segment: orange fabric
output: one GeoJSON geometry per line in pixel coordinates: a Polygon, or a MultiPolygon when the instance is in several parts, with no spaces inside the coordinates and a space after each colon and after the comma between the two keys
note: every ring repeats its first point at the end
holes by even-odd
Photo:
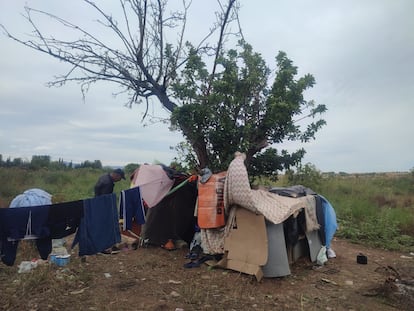
{"type": "Polygon", "coordinates": [[[226,176],[226,172],[222,172],[217,174],[213,174],[205,184],[198,182],[198,214],[197,212],[198,226],[203,229],[216,228],[224,226],[225,224],[224,197],[224,183],[226,176]]]}
{"type": "Polygon", "coordinates": [[[188,178],[188,182],[192,182],[197,180],[198,178],[198,176],[196,175],[192,175],[188,178]]]}
{"type": "Polygon", "coordinates": [[[127,230],[123,231],[122,229],[121,234],[122,234],[129,237],[135,238],[135,239],[140,236],[141,230],[141,225],[136,224],[135,220],[134,222],[133,220],[131,230],[127,230]]]}
{"type": "Polygon", "coordinates": [[[172,239],[169,239],[166,244],[162,246],[164,249],[169,250],[175,250],[176,248],[174,243],[172,239]]]}

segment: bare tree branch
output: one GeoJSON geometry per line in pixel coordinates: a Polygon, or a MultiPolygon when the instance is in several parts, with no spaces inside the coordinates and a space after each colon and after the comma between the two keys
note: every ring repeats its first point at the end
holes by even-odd
{"type": "Polygon", "coordinates": [[[167,110],[171,111],[177,106],[167,95],[167,89],[170,82],[175,76],[179,66],[185,63],[183,48],[186,16],[190,3],[183,1],[184,12],[174,12],[165,17],[166,0],[149,1],[127,0],[120,0],[120,6],[122,10],[122,19],[119,21],[107,13],[92,1],[84,0],[84,3],[94,9],[103,19],[98,19],[97,23],[111,30],[113,35],[121,41],[123,51],[100,40],[97,35],[90,33],[85,29],[51,13],[27,7],[26,6],[24,18],[29,22],[33,30],[32,38],[24,40],[12,35],[2,24],[0,26],[8,37],[21,44],[30,48],[49,55],[71,66],[66,73],[57,76],[47,84],[51,86],[61,86],[69,82],[75,82],[80,84],[83,96],[92,84],[99,81],[107,81],[117,84],[131,95],[128,98],[128,106],[138,102],[139,97],[148,98],[155,95],[167,110]],[[64,40],[45,35],[38,27],[33,15],[48,17],[59,25],[79,33],[79,39],[73,40],[64,40]],[[166,44],[164,34],[166,28],[173,28],[183,23],[177,45],[173,50],[174,59],[167,59],[165,55],[166,44]],[[136,24],[138,29],[131,30],[136,24]],[[125,29],[120,29],[122,24],[125,29]]]}
{"type": "Polygon", "coordinates": [[[228,25],[230,17],[230,14],[233,9],[233,6],[236,1],[237,0],[229,0],[227,7],[225,9],[221,4],[219,0],[218,2],[223,12],[221,16],[219,17],[220,33],[218,42],[217,46],[215,50],[215,57],[214,59],[212,71],[210,75],[210,80],[209,85],[207,89],[206,95],[210,95],[209,94],[211,90],[211,84],[214,78],[216,71],[218,58],[222,52],[222,48],[225,35],[225,30],[228,25]]]}
{"type": "MultiPolygon", "coordinates": [[[[176,90],[169,87],[179,80],[189,59],[195,53],[201,57],[213,58],[212,72],[207,73],[207,85],[201,89],[200,96],[209,94],[213,80],[216,76],[217,64],[227,38],[231,33],[227,25],[236,19],[237,0],[217,0],[221,11],[217,13],[215,22],[198,44],[187,44],[186,37],[187,15],[193,0],[182,0],[180,10],[169,12],[168,0],[119,0],[120,8],[118,17],[115,12],[106,11],[103,4],[99,5],[92,0],[83,0],[83,3],[97,15],[96,24],[105,30],[109,37],[82,25],[77,25],[63,18],[42,10],[26,7],[24,17],[33,30],[30,38],[26,40],[12,34],[2,24],[0,26],[9,38],[27,47],[50,56],[69,65],[68,69],[62,74],[55,76],[48,86],[62,86],[69,82],[79,83],[83,99],[94,82],[109,82],[120,87],[118,94],[125,94],[127,98],[126,106],[130,107],[134,104],[145,104],[144,120],[149,114],[150,97],[158,99],[164,108],[171,112],[179,105],[175,102],[176,90]],[[47,17],[58,26],[75,34],[75,39],[55,37],[41,30],[37,17],[47,17]],[[214,34],[219,34],[215,42],[211,42],[214,34]]],[[[201,158],[208,159],[205,140],[191,142],[201,158]]],[[[189,137],[188,128],[184,125],[180,128],[185,137],[189,137]]]]}

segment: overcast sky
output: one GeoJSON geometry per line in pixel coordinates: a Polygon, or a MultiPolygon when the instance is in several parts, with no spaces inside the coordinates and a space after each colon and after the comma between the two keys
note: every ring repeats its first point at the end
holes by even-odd
{"type": "MultiPolygon", "coordinates": [[[[285,51],[299,69],[300,74],[310,73],[316,78],[316,85],[306,95],[306,99],[328,106],[328,112],[323,115],[328,124],[316,136],[316,140],[306,144],[283,144],[275,148],[287,148],[291,151],[303,146],[307,152],[304,162],[310,162],[322,171],[369,172],[408,171],[414,167],[414,0],[266,0],[250,1],[244,0],[240,13],[240,21],[246,41],[252,45],[255,51],[261,53],[270,67],[275,68],[274,58],[279,50],[285,51]]],[[[177,133],[169,132],[167,124],[159,123],[145,126],[141,121],[143,111],[136,107],[129,109],[124,107],[124,98],[111,95],[119,90],[111,85],[98,84],[91,89],[84,102],[78,85],[70,84],[60,88],[49,88],[44,85],[55,76],[66,72],[64,64],[16,43],[0,34],[1,55],[0,60],[0,152],[4,159],[10,157],[31,160],[32,155],[50,155],[53,160],[62,159],[75,162],[101,160],[104,165],[120,165],[159,161],[168,164],[176,154],[171,148],[184,139],[177,133]]],[[[81,1],[45,0],[0,0],[0,23],[16,36],[23,38],[31,30],[20,14],[24,12],[24,5],[47,10],[74,21],[91,22],[95,19],[81,1]]],[[[191,39],[202,38],[211,24],[217,1],[193,0],[189,27],[191,39]]],[[[151,112],[163,119],[169,115],[158,106],[151,112]]],[[[44,29],[54,29],[45,22],[44,29]]],[[[111,0],[112,5],[119,3],[111,0]]]]}

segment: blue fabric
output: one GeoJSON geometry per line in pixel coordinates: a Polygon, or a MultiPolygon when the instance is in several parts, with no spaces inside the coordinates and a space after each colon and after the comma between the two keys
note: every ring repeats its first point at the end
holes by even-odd
{"type": "Polygon", "coordinates": [[[52,197],[50,194],[43,190],[35,188],[31,189],[29,189],[25,191],[21,194],[15,197],[10,204],[9,208],[22,207],[37,206],[44,205],[48,205],[52,204],[51,197],[52,197]]]}
{"type": "Polygon", "coordinates": [[[322,246],[326,246],[326,242],[325,215],[324,207],[322,205],[322,198],[318,195],[315,196],[316,210],[316,214],[318,223],[320,227],[318,231],[319,236],[321,241],[322,246]]]}
{"type": "Polygon", "coordinates": [[[0,208],[0,219],[1,261],[7,265],[12,266],[15,261],[19,240],[27,238],[29,234],[31,238],[36,238],[36,244],[39,254],[42,259],[47,259],[52,249],[52,242],[50,236],[50,231],[47,225],[48,214],[49,210],[49,205],[42,206],[39,206],[15,208],[0,208]]]}
{"type": "Polygon", "coordinates": [[[145,213],[141,196],[139,187],[135,187],[127,190],[121,191],[120,202],[120,207],[121,219],[124,219],[124,230],[132,230],[132,222],[135,221],[139,225],[145,224],[145,213]]]}
{"type": "Polygon", "coordinates": [[[81,220],[83,216],[83,209],[84,205],[83,200],[76,200],[78,201],[73,201],[54,204],[50,206],[48,218],[48,226],[50,230],[50,235],[52,239],[60,239],[65,237],[71,234],[75,233],[79,226],[81,220]]]}
{"type": "Polygon", "coordinates": [[[19,240],[25,238],[26,234],[30,234],[39,238],[49,237],[50,233],[49,227],[47,225],[48,214],[50,206],[48,204],[43,206],[38,206],[15,208],[8,208],[0,209],[0,231],[2,236],[6,236],[7,238],[19,240]],[[28,226],[30,219],[31,225],[28,226]]]}
{"type": "Polygon", "coordinates": [[[117,207],[115,194],[108,194],[84,200],[84,216],[81,220],[78,230],[73,241],[72,248],[76,246],[79,242],[79,256],[92,255],[101,252],[117,243],[121,241],[117,207]]]}
{"type": "Polygon", "coordinates": [[[319,195],[322,201],[322,205],[324,212],[325,223],[325,227],[326,247],[330,248],[331,241],[337,229],[337,223],[335,210],[327,199],[320,195],[319,195]]]}
{"type": "MultiPolygon", "coordinates": [[[[2,241],[1,255],[1,259],[3,263],[9,266],[13,266],[15,261],[18,247],[19,241],[8,241],[6,239],[2,241]]],[[[52,248],[52,240],[49,238],[44,238],[40,239],[36,239],[35,242],[37,248],[41,259],[46,260],[51,252],[52,248]]]]}

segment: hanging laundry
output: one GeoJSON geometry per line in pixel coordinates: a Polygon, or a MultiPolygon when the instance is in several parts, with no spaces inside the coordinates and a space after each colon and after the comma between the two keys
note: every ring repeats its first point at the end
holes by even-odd
{"type": "Polygon", "coordinates": [[[50,236],[50,231],[47,222],[49,211],[49,205],[42,205],[44,206],[39,206],[15,208],[8,208],[0,209],[0,228],[1,250],[1,259],[6,265],[13,266],[16,256],[19,240],[28,239],[36,239],[36,245],[40,256],[43,260],[47,260],[52,248],[52,242],[50,236]]]}
{"type": "Polygon", "coordinates": [[[120,219],[123,219],[123,230],[132,230],[132,223],[134,222],[139,225],[145,224],[145,212],[142,199],[140,192],[140,187],[135,187],[130,189],[121,191],[120,198],[119,208],[120,212],[120,219]]]}
{"type": "Polygon", "coordinates": [[[60,239],[65,237],[71,234],[75,233],[79,226],[83,215],[83,211],[84,205],[83,200],[79,200],[67,202],[54,204],[50,206],[47,224],[50,231],[50,235],[52,239],[60,239]]]}
{"type": "Polygon", "coordinates": [[[119,224],[117,207],[115,194],[108,194],[84,200],[84,214],[72,244],[72,249],[79,243],[79,256],[92,255],[103,251],[120,242],[121,240],[119,224]]]}

